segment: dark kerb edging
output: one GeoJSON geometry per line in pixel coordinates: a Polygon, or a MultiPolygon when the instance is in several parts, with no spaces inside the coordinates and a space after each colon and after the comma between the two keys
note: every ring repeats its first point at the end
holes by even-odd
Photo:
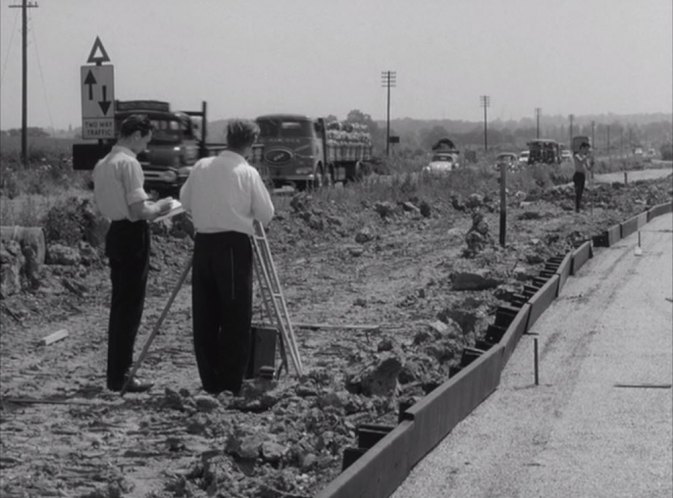
{"type": "Polygon", "coordinates": [[[317,498],[361,498],[384,497],[390,496],[404,480],[417,460],[412,460],[408,450],[413,446],[413,440],[417,435],[417,430],[412,420],[405,420],[400,423],[387,435],[380,440],[318,493],[317,498]]]}
{"type": "Polygon", "coordinates": [[[673,211],[673,201],[669,201],[669,202],[656,205],[651,208],[647,211],[648,217],[648,221],[649,221],[656,217],[673,211]]]}
{"type": "Polygon", "coordinates": [[[526,326],[528,322],[531,305],[526,303],[521,308],[508,327],[500,342],[503,348],[503,368],[507,364],[517,345],[520,338],[526,331],[526,326]]]}
{"type": "Polygon", "coordinates": [[[503,366],[502,362],[503,350],[502,346],[495,346],[468,365],[453,377],[449,379],[407,410],[402,415],[404,420],[413,421],[413,437],[408,448],[410,461],[415,464],[444,438],[458,423],[468,415],[487,397],[497,388],[503,366]]]}
{"type": "Polygon", "coordinates": [[[648,222],[648,211],[644,211],[634,217],[637,219],[637,229],[639,229],[643,226],[648,222]]]}
{"type": "Polygon", "coordinates": [[[570,274],[572,261],[572,252],[568,252],[564,257],[557,270],[556,273],[559,277],[559,282],[556,296],[558,297],[566,281],[570,274]]]}
{"type": "Polygon", "coordinates": [[[621,232],[621,238],[623,239],[630,235],[638,230],[638,216],[633,217],[628,219],[620,224],[621,232]]]}
{"type": "Polygon", "coordinates": [[[576,249],[572,252],[571,275],[575,275],[579,269],[583,266],[585,262],[593,256],[592,243],[591,241],[587,241],[581,245],[576,249]]]}
{"type": "Polygon", "coordinates": [[[531,307],[528,320],[526,327],[526,331],[530,330],[530,329],[555,298],[557,294],[559,279],[559,275],[554,275],[528,300],[531,307]]]}
{"type": "MultiPolygon", "coordinates": [[[[522,334],[528,331],[559,293],[569,274],[574,275],[593,254],[593,247],[609,247],[622,239],[622,225],[626,224],[626,231],[637,229],[654,218],[673,211],[673,201],[657,205],[625,222],[611,227],[603,233],[584,243],[559,262],[557,257],[550,267],[558,265],[554,273],[546,282],[547,274],[533,279],[533,284],[540,289],[524,304],[516,309],[516,313],[508,316],[505,333],[497,334],[500,338],[497,343],[420,401],[401,414],[401,422],[333,480],[317,496],[321,498],[381,498],[390,496],[407,477],[411,469],[463,419],[497,388],[502,370],[512,354],[522,334]]],[[[503,306],[501,316],[506,318],[507,306],[503,306]]],[[[497,331],[498,317],[496,313],[496,323],[489,327],[497,331]]]]}
{"type": "Polygon", "coordinates": [[[621,225],[617,224],[610,227],[607,230],[601,234],[593,237],[594,246],[599,247],[609,247],[613,245],[621,239],[621,225]]]}

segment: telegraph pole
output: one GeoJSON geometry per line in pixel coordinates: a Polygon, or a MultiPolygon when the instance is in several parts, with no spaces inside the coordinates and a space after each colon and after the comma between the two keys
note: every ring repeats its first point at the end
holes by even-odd
{"type": "Polygon", "coordinates": [[[571,146],[572,148],[573,129],[573,126],[574,114],[570,114],[569,117],[569,143],[571,146]]]}
{"type": "Polygon", "coordinates": [[[10,5],[9,8],[22,8],[22,121],[21,144],[21,160],[24,167],[27,167],[27,161],[28,157],[27,152],[27,20],[27,8],[37,8],[39,4],[22,0],[22,5],[10,5]]]}
{"type": "Polygon", "coordinates": [[[540,120],[541,110],[540,106],[535,108],[536,122],[536,138],[539,139],[540,137],[540,120]]]}
{"type": "Polygon", "coordinates": [[[591,125],[591,144],[592,148],[595,148],[596,147],[595,138],[595,122],[596,121],[592,120],[591,125]]]}
{"type": "Polygon", "coordinates": [[[484,109],[484,150],[486,151],[488,150],[487,133],[487,109],[490,105],[490,96],[484,95],[480,97],[480,104],[484,109]]]}
{"type": "Polygon", "coordinates": [[[390,138],[390,88],[396,86],[396,71],[391,71],[382,71],[381,74],[382,82],[382,86],[387,88],[387,106],[386,129],[386,156],[389,156],[390,138]]]}

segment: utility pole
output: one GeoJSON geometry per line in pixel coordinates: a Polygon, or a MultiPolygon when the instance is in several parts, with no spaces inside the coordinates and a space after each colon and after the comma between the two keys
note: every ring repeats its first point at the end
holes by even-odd
{"type": "Polygon", "coordinates": [[[596,121],[592,120],[591,125],[591,144],[592,148],[595,148],[596,147],[595,138],[595,122],[596,121]]]}
{"type": "Polygon", "coordinates": [[[28,22],[27,13],[27,8],[35,8],[39,6],[36,2],[30,3],[26,0],[22,0],[22,5],[10,5],[9,8],[22,8],[22,121],[21,144],[21,160],[25,169],[28,161],[27,149],[27,26],[28,22]]]}
{"type": "Polygon", "coordinates": [[[628,140],[628,148],[629,154],[634,153],[633,135],[633,131],[630,125],[628,128],[628,135],[629,133],[628,140]]]}
{"type": "Polygon", "coordinates": [[[573,130],[573,126],[574,114],[570,114],[569,117],[569,143],[572,147],[573,130]]]}
{"type": "Polygon", "coordinates": [[[540,106],[535,108],[536,122],[536,138],[539,139],[540,137],[540,120],[541,110],[540,106]]]}
{"type": "Polygon", "coordinates": [[[382,86],[387,88],[387,104],[386,127],[386,156],[389,157],[390,139],[390,88],[396,86],[396,71],[389,71],[382,71],[381,74],[382,82],[382,86]]]}
{"type": "Polygon", "coordinates": [[[611,155],[610,136],[610,125],[607,125],[607,132],[606,130],[607,136],[607,151],[608,155],[610,158],[611,160],[611,155]]]}
{"type": "Polygon", "coordinates": [[[480,97],[480,104],[484,109],[484,150],[486,151],[488,150],[487,131],[487,109],[490,105],[490,96],[484,95],[480,97]]]}

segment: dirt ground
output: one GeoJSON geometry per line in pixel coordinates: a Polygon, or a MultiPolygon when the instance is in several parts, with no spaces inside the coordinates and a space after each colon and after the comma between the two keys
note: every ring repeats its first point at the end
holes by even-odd
{"type": "MultiPolygon", "coordinates": [[[[1,300],[0,495],[10,497],[74,496],[83,497],[302,497],[314,495],[340,472],[343,448],[355,445],[358,423],[395,424],[399,403],[419,398],[448,377],[448,371],[491,322],[497,306],[539,270],[548,257],[559,254],[653,204],[671,200],[671,176],[663,179],[597,186],[591,211],[573,213],[570,186],[555,187],[536,196],[508,196],[507,246],[499,246],[497,201],[475,196],[465,199],[412,199],[406,204],[363,202],[358,213],[346,212],[337,202],[322,203],[303,195],[283,205],[269,231],[271,247],[293,322],[339,325],[343,328],[295,328],[295,334],[306,374],[301,380],[285,373],[278,381],[249,380],[240,397],[206,395],[200,387],[191,340],[191,290],[188,283],[181,289],[139,374],[156,383],[150,393],[120,396],[104,390],[109,277],[103,260],[79,266],[45,265],[38,289],[1,300]],[[459,277],[467,273],[480,276],[478,290],[459,290],[459,277]],[[69,337],[47,346],[39,345],[40,338],[65,328],[69,337]],[[379,326],[376,330],[346,328],[350,324],[379,326]],[[474,227],[474,213],[483,213],[484,221],[474,227]]],[[[192,241],[173,224],[154,226],[152,264],[143,323],[135,348],[140,351],[189,257],[192,241]]],[[[254,320],[263,318],[258,308],[254,320]]]]}

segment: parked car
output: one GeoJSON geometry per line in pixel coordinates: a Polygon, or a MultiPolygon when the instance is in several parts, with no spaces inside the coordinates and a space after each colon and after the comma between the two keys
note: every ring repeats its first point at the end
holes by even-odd
{"type": "Polygon", "coordinates": [[[504,152],[506,153],[501,153],[497,155],[495,161],[495,167],[499,170],[500,164],[506,164],[509,170],[514,170],[518,168],[519,164],[519,158],[516,153],[504,152]]]}
{"type": "Polygon", "coordinates": [[[530,141],[528,144],[530,153],[528,159],[529,164],[543,163],[548,164],[561,164],[560,144],[557,141],[549,139],[536,139],[530,141]]]}
{"type": "Polygon", "coordinates": [[[432,157],[430,163],[423,168],[423,171],[427,173],[444,173],[452,171],[459,167],[456,155],[451,153],[435,153],[432,157]]]}
{"type": "Polygon", "coordinates": [[[528,163],[530,152],[529,150],[525,150],[519,153],[518,160],[519,165],[527,165],[528,163]]]}

